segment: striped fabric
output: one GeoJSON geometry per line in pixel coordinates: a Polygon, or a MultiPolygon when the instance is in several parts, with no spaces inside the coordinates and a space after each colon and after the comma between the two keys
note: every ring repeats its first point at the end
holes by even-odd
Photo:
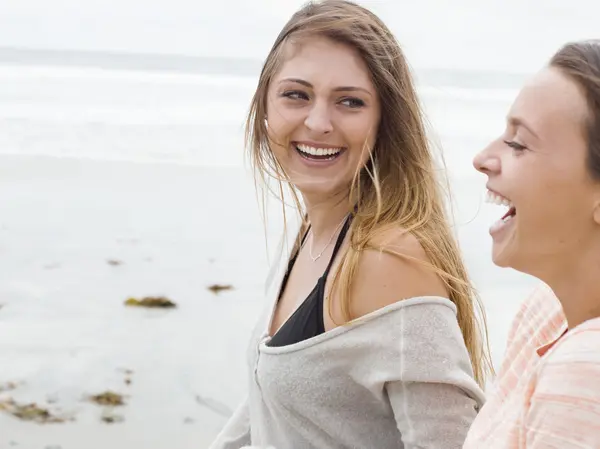
{"type": "Polygon", "coordinates": [[[504,360],[500,368],[493,391],[470,429],[463,449],[600,449],[600,318],[592,319],[567,332],[567,325],[560,304],[551,290],[542,284],[522,305],[511,326],[504,360]]]}

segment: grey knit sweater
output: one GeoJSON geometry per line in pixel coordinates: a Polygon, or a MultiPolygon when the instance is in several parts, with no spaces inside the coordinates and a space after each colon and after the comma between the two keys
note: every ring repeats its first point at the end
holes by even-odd
{"type": "Polygon", "coordinates": [[[474,380],[468,354],[457,322],[455,305],[447,299],[436,297],[417,297],[403,300],[369,314],[351,323],[298,343],[282,347],[267,347],[269,322],[272,318],[274,300],[259,320],[248,348],[249,380],[248,395],[211,445],[209,449],[238,449],[247,445],[285,449],[460,449],[469,428],[484,400],[483,392],[474,380]]]}

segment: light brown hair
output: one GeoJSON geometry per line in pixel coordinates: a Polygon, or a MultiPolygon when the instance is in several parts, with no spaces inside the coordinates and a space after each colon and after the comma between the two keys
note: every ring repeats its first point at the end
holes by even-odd
{"type": "Polygon", "coordinates": [[[590,175],[596,180],[600,181],[600,39],[568,43],[556,52],[550,61],[550,66],[560,70],[583,89],[587,100],[588,110],[588,117],[586,125],[587,141],[588,145],[587,164],[590,175]]]}
{"type": "Polygon", "coordinates": [[[416,237],[431,260],[431,266],[444,281],[448,289],[450,300],[457,306],[459,323],[470,357],[476,380],[483,386],[487,370],[493,371],[488,351],[484,310],[470,282],[444,209],[444,203],[424,125],[424,120],[409,68],[402,51],[394,36],[381,20],[371,12],[351,2],[340,0],[327,0],[320,2],[310,2],[293,15],[279,34],[265,61],[251,105],[246,126],[246,137],[250,158],[262,186],[275,179],[277,194],[284,200],[285,187],[289,187],[299,212],[304,215],[297,193],[289,181],[269,146],[268,130],[265,121],[268,91],[271,82],[285,61],[287,47],[308,37],[325,37],[353,48],[361,55],[367,66],[380,99],[381,119],[370,161],[357,172],[350,189],[348,208],[356,210],[349,232],[349,248],[343,257],[333,282],[339,289],[344,319],[352,321],[350,292],[361,252],[370,248],[405,257],[389,248],[373,245],[378,236],[392,228],[403,229],[416,237]]]}

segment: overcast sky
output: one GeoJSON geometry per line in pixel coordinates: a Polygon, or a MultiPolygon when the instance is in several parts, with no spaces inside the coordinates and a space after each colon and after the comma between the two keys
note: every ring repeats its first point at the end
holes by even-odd
{"type": "MultiPolygon", "coordinates": [[[[201,56],[222,56],[263,58],[279,30],[289,16],[303,1],[291,0],[0,0],[0,46],[59,49],[97,50],[183,54],[201,56]]],[[[380,15],[398,37],[413,64],[422,67],[454,67],[529,71],[539,66],[565,40],[600,36],[600,0],[365,0],[360,2],[380,15]]]]}

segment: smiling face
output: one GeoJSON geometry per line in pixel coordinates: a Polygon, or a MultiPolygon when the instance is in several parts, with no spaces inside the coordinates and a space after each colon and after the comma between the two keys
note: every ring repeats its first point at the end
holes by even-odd
{"type": "Polygon", "coordinates": [[[267,118],[270,148],[292,183],[305,197],[325,198],[348,190],[355,173],[364,166],[375,143],[380,117],[380,106],[377,92],[371,80],[368,68],[360,56],[353,48],[326,38],[314,37],[295,44],[290,44],[287,57],[280,70],[274,77],[269,87],[267,105],[267,118]]]}
{"type": "Polygon", "coordinates": [[[598,183],[591,178],[586,163],[587,158],[586,123],[588,112],[585,96],[577,85],[556,68],[546,68],[521,90],[509,112],[505,133],[477,155],[474,161],[475,168],[488,176],[488,194],[493,202],[509,205],[501,215],[508,211],[508,215],[493,224],[490,230],[493,240],[493,260],[498,265],[513,268],[542,278],[551,271],[568,266],[597,238],[598,226],[594,215],[600,198],[598,183]]]}

